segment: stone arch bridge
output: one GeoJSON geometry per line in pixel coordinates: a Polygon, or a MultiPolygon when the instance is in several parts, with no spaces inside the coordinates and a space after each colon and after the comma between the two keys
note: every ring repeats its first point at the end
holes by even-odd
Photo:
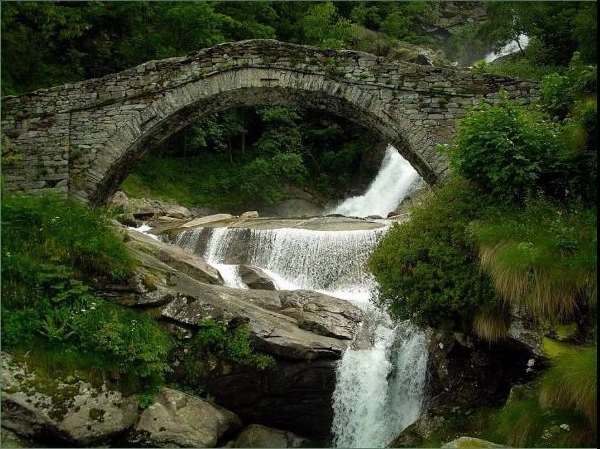
{"type": "Polygon", "coordinates": [[[436,144],[448,142],[454,132],[456,119],[464,115],[466,109],[482,99],[494,100],[502,88],[512,96],[528,99],[534,86],[530,83],[509,78],[479,75],[460,69],[422,65],[390,60],[361,52],[324,50],[269,40],[251,40],[218,45],[186,56],[148,62],[115,74],[2,99],[3,180],[7,190],[66,192],[95,204],[106,200],[126,176],[132,165],[154,146],[201,116],[233,107],[263,104],[296,104],[322,109],[343,116],[379,133],[383,140],[395,145],[429,183],[434,183],[447,172],[447,161],[435,150],[436,144]]]}

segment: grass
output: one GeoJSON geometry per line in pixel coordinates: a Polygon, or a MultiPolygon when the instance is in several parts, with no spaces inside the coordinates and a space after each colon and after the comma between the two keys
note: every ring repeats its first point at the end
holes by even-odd
{"type": "Polygon", "coordinates": [[[473,329],[476,335],[489,342],[497,341],[507,336],[510,324],[510,317],[506,310],[502,307],[483,307],[474,315],[473,324],[473,329]]]}
{"type": "Polygon", "coordinates": [[[215,156],[180,158],[160,158],[150,155],[141,161],[122,184],[122,188],[129,196],[153,198],[170,201],[190,207],[209,207],[217,209],[223,209],[238,208],[242,205],[231,181],[236,175],[239,168],[235,165],[231,165],[221,157],[215,156]]]}
{"type": "Polygon", "coordinates": [[[589,420],[591,425],[595,430],[597,412],[596,408],[597,388],[596,382],[597,378],[597,347],[593,346],[563,353],[557,356],[553,361],[553,365],[543,376],[540,388],[540,404],[546,408],[550,407],[564,409],[574,409],[584,414],[589,420]]]}
{"type": "Polygon", "coordinates": [[[161,382],[168,368],[166,361],[171,345],[170,338],[155,321],[146,316],[98,297],[95,292],[95,286],[104,281],[112,283],[126,281],[133,273],[135,263],[124,244],[123,239],[109,224],[110,217],[104,210],[87,208],[84,204],[56,196],[10,194],[3,196],[2,207],[2,340],[3,348],[13,353],[29,353],[35,355],[30,359],[49,372],[61,373],[60,367],[73,371],[86,371],[91,378],[117,376],[124,382],[143,388],[149,388],[161,382]]]}
{"type": "Polygon", "coordinates": [[[596,237],[596,213],[594,209],[566,210],[545,201],[536,201],[523,208],[496,210],[493,215],[472,225],[472,230],[479,247],[481,266],[492,277],[496,289],[505,301],[526,305],[538,317],[554,321],[559,321],[574,317],[582,300],[595,305],[597,288],[596,273],[597,268],[596,237]]]}
{"type": "Polygon", "coordinates": [[[474,64],[473,69],[476,73],[481,73],[493,75],[512,77],[517,78],[536,81],[541,81],[544,76],[555,72],[562,73],[566,68],[561,66],[547,65],[533,63],[525,57],[521,56],[515,56],[511,58],[505,58],[489,63],[484,61],[480,61],[474,64]]]}

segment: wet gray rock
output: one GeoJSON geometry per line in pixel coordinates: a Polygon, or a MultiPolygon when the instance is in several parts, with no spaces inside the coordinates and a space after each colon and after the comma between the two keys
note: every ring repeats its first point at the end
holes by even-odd
{"type": "Polygon", "coordinates": [[[276,290],[275,284],[271,278],[260,268],[248,265],[240,265],[238,269],[239,274],[242,280],[250,289],[265,290],[276,290]]]}
{"type": "Polygon", "coordinates": [[[97,387],[80,380],[67,383],[59,379],[44,377],[23,363],[15,361],[11,355],[2,352],[2,426],[23,438],[61,440],[70,444],[84,446],[102,442],[123,433],[133,426],[138,416],[138,403],[134,396],[126,397],[120,392],[111,389],[105,384],[97,387]]]}
{"type": "Polygon", "coordinates": [[[199,281],[212,284],[217,284],[221,285],[223,282],[218,270],[211,266],[201,257],[190,253],[178,246],[162,242],[134,230],[127,230],[127,234],[129,238],[127,245],[130,249],[134,249],[146,253],[155,257],[160,261],[173,268],[199,281]]]}
{"type": "Polygon", "coordinates": [[[251,424],[242,430],[235,440],[229,442],[225,447],[240,448],[296,448],[301,447],[307,440],[291,432],[276,429],[257,424],[251,424]]]}
{"type": "Polygon", "coordinates": [[[315,292],[297,291],[242,290],[199,283],[190,280],[179,285],[180,295],[162,308],[162,316],[171,320],[192,326],[200,324],[203,319],[210,318],[227,322],[234,320],[247,322],[258,349],[273,355],[286,358],[312,360],[320,358],[339,358],[351,339],[356,328],[362,317],[360,310],[345,301],[315,292]]]}
{"type": "Polygon", "coordinates": [[[191,395],[169,388],[163,388],[156,397],[154,403],[144,410],[133,432],[132,443],[148,445],[155,447],[215,447],[220,438],[228,432],[233,432],[241,427],[241,421],[235,414],[221,407],[191,395]]]}

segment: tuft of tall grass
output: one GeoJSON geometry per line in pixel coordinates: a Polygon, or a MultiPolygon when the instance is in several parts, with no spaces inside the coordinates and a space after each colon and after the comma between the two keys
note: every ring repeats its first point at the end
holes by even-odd
{"type": "Polygon", "coordinates": [[[494,342],[506,337],[507,336],[510,324],[510,316],[505,309],[505,308],[501,306],[489,307],[484,307],[475,313],[473,320],[473,329],[476,335],[489,342],[494,342]]]}
{"type": "Polygon", "coordinates": [[[21,272],[29,267],[33,270],[41,264],[58,264],[69,267],[83,277],[103,276],[113,279],[124,279],[131,273],[134,263],[121,238],[110,226],[108,216],[103,209],[91,209],[82,203],[55,195],[4,194],[2,200],[2,262],[10,267],[22,268],[21,272]]]}
{"type": "Polygon", "coordinates": [[[596,209],[565,210],[545,201],[538,200],[518,209],[501,208],[484,219],[472,224],[471,229],[478,246],[482,269],[490,275],[498,292],[506,302],[525,305],[538,317],[555,321],[573,317],[582,301],[595,305],[597,293],[596,209]]]}
{"type": "Polygon", "coordinates": [[[562,354],[553,360],[553,365],[543,376],[540,386],[540,405],[546,408],[573,409],[585,414],[594,430],[596,426],[597,408],[596,410],[597,387],[597,347],[593,346],[562,354]]]}

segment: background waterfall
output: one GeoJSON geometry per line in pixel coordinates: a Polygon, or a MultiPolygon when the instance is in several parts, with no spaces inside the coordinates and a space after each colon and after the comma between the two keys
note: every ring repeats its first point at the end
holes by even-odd
{"type": "Polygon", "coordinates": [[[369,186],[365,194],[349,198],[344,201],[329,212],[348,216],[363,217],[377,215],[385,218],[389,213],[393,211],[413,188],[420,177],[413,167],[398,153],[397,149],[390,145],[386,150],[379,172],[369,186]]]}
{"type": "MultiPolygon", "coordinates": [[[[365,268],[368,257],[390,226],[386,225],[376,229],[345,231],[322,231],[292,228],[267,229],[229,228],[203,228],[186,230],[178,235],[176,243],[189,251],[202,255],[208,262],[219,270],[227,286],[247,289],[239,275],[238,268],[240,264],[248,264],[260,268],[270,276],[278,289],[305,289],[317,291],[351,301],[366,312],[359,338],[345,352],[338,366],[336,387],[333,396],[334,419],[332,424],[333,444],[339,447],[383,447],[418,417],[422,403],[427,361],[427,336],[406,321],[394,325],[388,316],[373,305],[377,290],[376,281],[365,268]]],[[[393,147],[388,147],[378,175],[364,195],[346,200],[334,210],[338,213],[359,216],[375,214],[385,216],[394,209],[418,179],[418,175],[393,147]]]]}

